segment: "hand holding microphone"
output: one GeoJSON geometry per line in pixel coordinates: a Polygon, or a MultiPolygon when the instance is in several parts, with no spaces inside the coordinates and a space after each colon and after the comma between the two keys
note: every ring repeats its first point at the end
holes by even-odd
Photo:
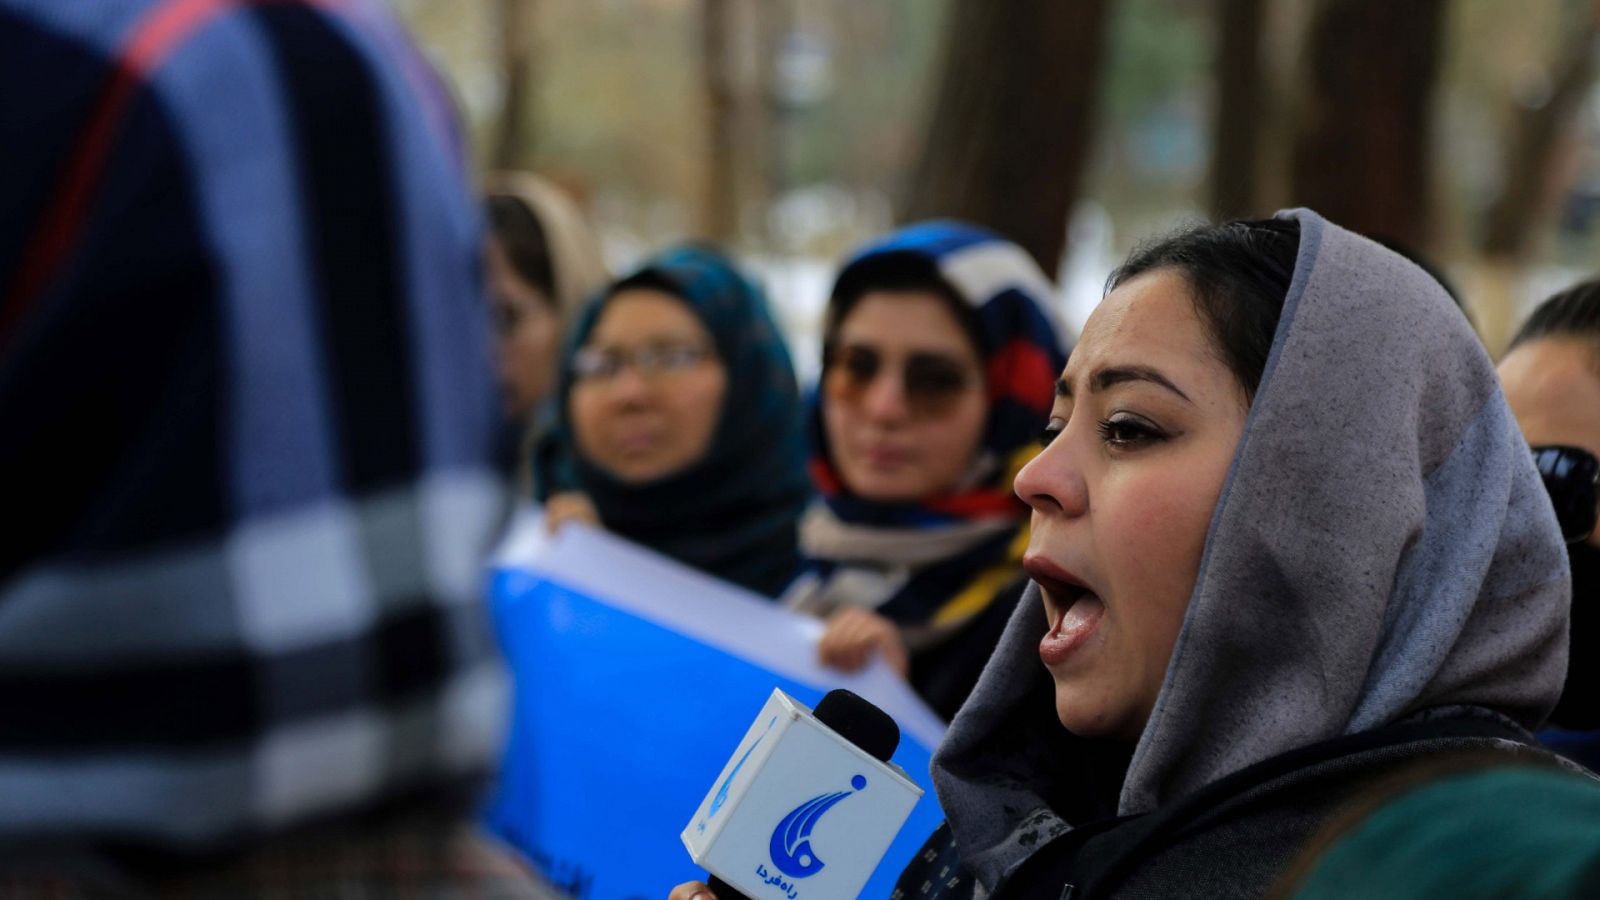
{"type": "Polygon", "coordinates": [[[733,900],[718,894],[713,894],[710,887],[706,883],[696,881],[680,884],[674,887],[668,896],[668,900],[733,900]]]}

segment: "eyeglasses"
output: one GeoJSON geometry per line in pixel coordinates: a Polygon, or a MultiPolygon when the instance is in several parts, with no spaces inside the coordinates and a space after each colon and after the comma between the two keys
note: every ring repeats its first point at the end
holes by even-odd
{"type": "Polygon", "coordinates": [[[633,351],[615,348],[583,347],[574,354],[571,369],[574,380],[580,384],[608,382],[625,368],[631,365],[639,375],[650,380],[685,372],[713,357],[714,353],[710,348],[685,344],[662,344],[646,346],[633,351]]]}
{"type": "MultiPolygon", "coordinates": [[[[979,380],[960,360],[936,353],[914,352],[905,359],[901,375],[907,407],[913,416],[919,418],[938,418],[950,412],[959,397],[979,380]]],[[[877,378],[884,367],[882,355],[874,348],[857,345],[825,347],[823,386],[829,396],[843,402],[856,403],[877,378]]]]}
{"type": "Polygon", "coordinates": [[[1593,533],[1600,513],[1600,462],[1595,455],[1583,449],[1569,446],[1541,446],[1532,448],[1535,464],[1554,505],[1563,537],[1569,544],[1584,541],[1593,533]]]}

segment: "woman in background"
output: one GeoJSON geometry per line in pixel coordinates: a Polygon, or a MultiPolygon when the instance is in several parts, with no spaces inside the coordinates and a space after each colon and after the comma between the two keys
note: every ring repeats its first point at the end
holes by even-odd
{"type": "Polygon", "coordinates": [[[786,598],[791,606],[829,619],[818,653],[825,665],[852,671],[878,653],[946,720],[953,716],[973,686],[1026,581],[1020,558],[1027,541],[1026,509],[1011,489],[1016,472],[1037,450],[1034,438],[1049,409],[1052,379],[1065,360],[1064,349],[1047,310],[1052,288],[1024,250],[988,231],[954,222],[929,222],[899,230],[859,252],[838,274],[825,319],[823,372],[811,418],[812,478],[821,496],[804,517],[800,538],[808,569],[786,598]]]}
{"type": "MultiPolygon", "coordinates": [[[[805,474],[801,406],[791,360],[761,291],[720,254],[701,246],[685,246],[664,251],[609,287],[574,320],[563,361],[559,399],[561,431],[571,470],[545,473],[544,480],[582,493],[580,506],[608,530],[706,572],[771,598],[784,591],[799,570],[796,525],[811,492],[805,474]]],[[[572,515],[571,494],[553,499],[548,512],[554,522],[572,515]]]]}
{"type": "Polygon", "coordinates": [[[1441,757],[1399,773],[1350,802],[1304,850],[1271,895],[1271,900],[1425,900],[1429,898],[1583,900],[1600,896],[1600,781],[1547,760],[1523,759],[1503,752],[1441,757]]]}
{"type": "Polygon", "coordinates": [[[1572,582],[1571,655],[1563,694],[1550,719],[1550,728],[1539,735],[1548,745],[1600,771],[1600,533],[1595,529],[1600,450],[1600,281],[1588,281],[1558,293],[1539,306],[1518,332],[1498,369],[1505,394],[1554,501],[1567,545],[1572,582]]]}
{"type": "Polygon", "coordinates": [[[504,414],[511,425],[517,495],[526,498],[542,492],[532,481],[535,454],[554,452],[549,433],[554,420],[553,393],[563,330],[584,301],[609,279],[594,232],[575,204],[555,186],[531,173],[502,171],[490,177],[484,202],[490,229],[485,248],[486,285],[492,307],[496,338],[496,366],[504,414]]]}

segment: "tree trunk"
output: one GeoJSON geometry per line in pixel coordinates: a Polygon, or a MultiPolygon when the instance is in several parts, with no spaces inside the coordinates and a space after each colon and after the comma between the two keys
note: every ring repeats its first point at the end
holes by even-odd
{"type": "Polygon", "coordinates": [[[952,0],[937,89],[921,155],[900,207],[903,220],[952,216],[992,227],[1024,247],[1053,278],[1064,250],[1068,219],[1092,144],[1093,113],[1099,80],[1110,0],[952,0]]]}
{"type": "Polygon", "coordinates": [[[737,235],[739,201],[739,110],[732,43],[734,30],[732,0],[702,0],[702,32],[703,78],[707,117],[707,165],[704,184],[702,228],[705,237],[720,243],[731,243],[737,235]]]}
{"type": "Polygon", "coordinates": [[[1260,169],[1260,145],[1262,128],[1266,118],[1267,95],[1262,54],[1262,21],[1266,12],[1264,0],[1217,0],[1218,41],[1215,60],[1216,104],[1213,125],[1213,146],[1209,176],[1211,216],[1221,221],[1260,215],[1257,176],[1260,169]]]}
{"type": "Polygon", "coordinates": [[[1559,148],[1570,131],[1595,79],[1595,44],[1597,36],[1597,11],[1591,10],[1571,32],[1550,74],[1551,92],[1540,106],[1520,105],[1514,115],[1500,191],[1487,210],[1481,249],[1484,255],[1520,263],[1527,255],[1533,241],[1561,187],[1554,177],[1561,167],[1553,165],[1559,148]]]}
{"type": "Polygon", "coordinates": [[[524,165],[530,153],[532,144],[530,106],[532,99],[532,74],[533,0],[499,0],[498,6],[504,85],[499,132],[496,138],[493,159],[494,168],[513,169],[524,165]]]}
{"type": "MultiPolygon", "coordinates": [[[[782,52],[782,45],[796,18],[793,0],[758,0],[753,7],[756,57],[749,104],[752,125],[748,132],[750,166],[747,208],[770,210],[788,188],[788,162],[787,153],[790,136],[786,113],[779,102],[776,61],[782,52]]],[[[776,246],[770,216],[762,215],[756,228],[768,250],[776,246]]]]}
{"type": "Polygon", "coordinates": [[[1298,131],[1291,162],[1293,202],[1316,209],[1334,222],[1369,236],[1386,238],[1420,251],[1431,239],[1429,159],[1433,98],[1439,63],[1444,0],[1321,0],[1311,24],[1307,42],[1307,91],[1301,102],[1306,117],[1298,131]]]}
{"type": "Polygon", "coordinates": [[[1541,105],[1519,105],[1512,118],[1500,189],[1486,212],[1480,246],[1477,287],[1472,296],[1480,333],[1490,351],[1498,355],[1510,340],[1518,295],[1515,288],[1537,238],[1550,224],[1551,212],[1572,176],[1572,168],[1558,164],[1564,145],[1569,148],[1576,120],[1596,77],[1595,42],[1600,33],[1600,4],[1593,4],[1571,28],[1559,56],[1550,69],[1550,92],[1541,105]]]}

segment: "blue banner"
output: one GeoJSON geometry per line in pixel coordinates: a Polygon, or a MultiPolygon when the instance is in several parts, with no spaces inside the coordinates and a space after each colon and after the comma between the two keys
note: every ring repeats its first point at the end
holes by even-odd
{"type": "Polygon", "coordinates": [[[705,876],[689,859],[679,835],[775,686],[810,706],[834,687],[847,687],[884,708],[902,727],[902,739],[893,761],[927,791],[861,896],[887,898],[900,871],[942,818],[928,774],[929,755],[944,725],[881,664],[849,677],[816,667],[814,646],[820,624],[602,533],[568,527],[554,541],[542,538],[542,524],[532,518],[523,524],[493,577],[493,610],[515,681],[515,713],[501,782],[486,815],[491,828],[526,853],[557,886],[584,900],[663,900],[673,885],[705,876]]]}

